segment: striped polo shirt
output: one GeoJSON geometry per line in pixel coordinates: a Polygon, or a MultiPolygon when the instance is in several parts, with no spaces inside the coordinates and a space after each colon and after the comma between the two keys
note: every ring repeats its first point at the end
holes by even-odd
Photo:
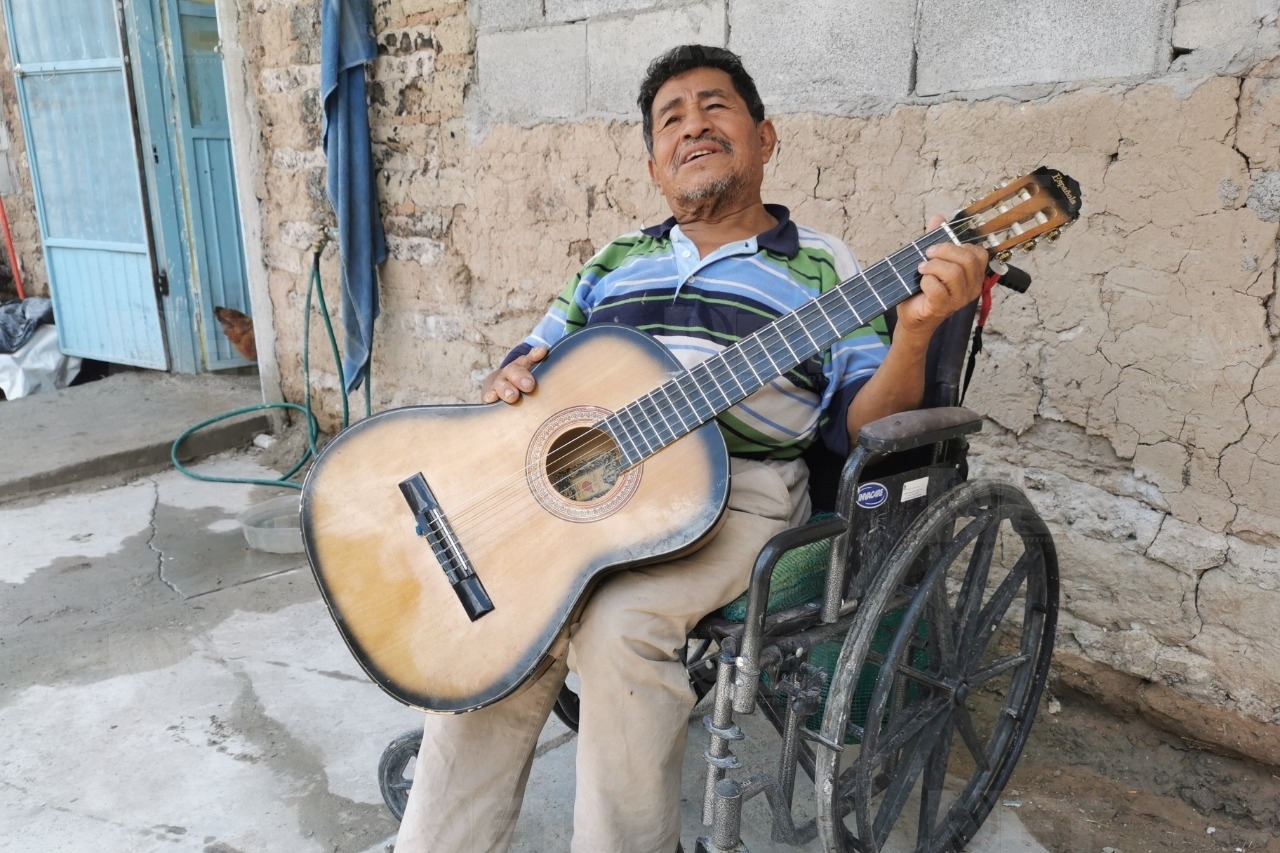
{"type": "MultiPolygon", "coordinates": [[[[703,259],[673,219],[617,239],[598,252],[565,287],[529,337],[507,355],[503,365],[539,346],[550,346],[568,334],[591,324],[621,323],[646,332],[666,346],[687,369],[821,295],[859,272],[854,256],[840,240],[793,223],[785,206],[765,205],[778,225],[754,238],[727,244],[703,259]]],[[[716,419],[732,455],[754,458],[785,459],[797,457],[820,433],[828,448],[843,455],[850,447],[844,418],[852,399],[886,356],[888,339],[882,320],[877,320],[772,381],[716,419]]]]}

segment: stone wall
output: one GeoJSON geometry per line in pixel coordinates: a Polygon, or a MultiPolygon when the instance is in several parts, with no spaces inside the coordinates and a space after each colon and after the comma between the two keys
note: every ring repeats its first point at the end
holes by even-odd
{"type": "MultiPolygon", "coordinates": [[[[379,55],[369,72],[371,118],[390,257],[381,270],[382,309],[372,366],[374,407],[477,399],[480,380],[529,329],[563,281],[613,236],[665,217],[664,204],[648,180],[632,95],[647,60],[669,45],[696,39],[737,49],[755,73],[783,141],[766,177],[766,197],[790,205],[800,221],[842,236],[869,263],[918,235],[929,212],[951,211],[1005,177],[1046,163],[1072,174],[1084,187],[1084,216],[1057,244],[1018,258],[1036,280],[1028,295],[999,294],[969,404],[990,419],[976,445],[975,472],[1010,479],[1026,489],[1053,527],[1062,559],[1063,605],[1058,661],[1061,678],[1197,739],[1280,765],[1280,497],[1280,311],[1275,300],[1280,199],[1280,44],[1274,0],[1109,0],[1011,5],[1000,0],[922,0],[917,4],[822,0],[787,5],[751,0],[373,0],[379,55]]],[[[318,88],[319,4],[311,0],[239,0],[222,36],[237,46],[246,114],[232,119],[256,134],[245,162],[261,245],[259,342],[272,343],[285,398],[302,400],[303,308],[312,244],[333,221],[324,193],[318,88]]],[[[336,379],[319,322],[312,319],[311,380],[326,427],[337,423],[336,379]]],[[[332,310],[339,300],[333,247],[321,264],[332,310]]]]}

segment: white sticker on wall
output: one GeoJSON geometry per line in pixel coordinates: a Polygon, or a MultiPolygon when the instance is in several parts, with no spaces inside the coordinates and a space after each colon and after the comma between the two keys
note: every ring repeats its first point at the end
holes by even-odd
{"type": "Polygon", "coordinates": [[[905,502],[927,495],[929,479],[928,476],[907,482],[903,486],[901,496],[901,502],[905,502]]]}

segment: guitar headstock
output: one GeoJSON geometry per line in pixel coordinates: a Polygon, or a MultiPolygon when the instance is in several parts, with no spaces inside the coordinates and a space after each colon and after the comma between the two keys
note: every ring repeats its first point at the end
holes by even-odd
{"type": "Polygon", "coordinates": [[[1064,173],[1047,167],[1040,167],[1026,176],[1003,183],[991,193],[963,209],[949,224],[960,241],[980,245],[992,255],[1002,259],[1007,258],[1011,249],[1020,245],[1029,250],[1034,247],[1038,238],[1043,235],[1050,240],[1056,239],[1061,229],[1078,219],[1082,200],[1079,184],[1064,173]]]}

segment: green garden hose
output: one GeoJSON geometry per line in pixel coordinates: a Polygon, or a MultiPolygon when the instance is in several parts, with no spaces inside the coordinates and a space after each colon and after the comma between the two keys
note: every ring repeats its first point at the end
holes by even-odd
{"type": "MultiPolygon", "coordinates": [[[[304,307],[303,346],[304,401],[302,405],[285,402],[266,403],[239,408],[207,419],[184,431],[172,444],[170,456],[173,466],[185,475],[201,481],[272,486],[301,490],[302,485],[289,479],[305,466],[307,460],[318,454],[315,441],[319,433],[318,422],[311,407],[311,388],[309,367],[310,321],[313,292],[317,298],[337,370],[342,407],[341,427],[346,428],[349,423],[349,405],[340,353],[325,300],[320,274],[320,257],[329,237],[323,236],[313,244],[312,270],[304,307]],[[215,423],[241,415],[274,408],[294,409],[307,417],[307,449],[295,465],[278,479],[266,479],[219,477],[196,473],[182,465],[179,459],[179,448],[193,434],[215,423]]],[[[371,415],[371,376],[365,375],[365,416],[371,415]]]]}

